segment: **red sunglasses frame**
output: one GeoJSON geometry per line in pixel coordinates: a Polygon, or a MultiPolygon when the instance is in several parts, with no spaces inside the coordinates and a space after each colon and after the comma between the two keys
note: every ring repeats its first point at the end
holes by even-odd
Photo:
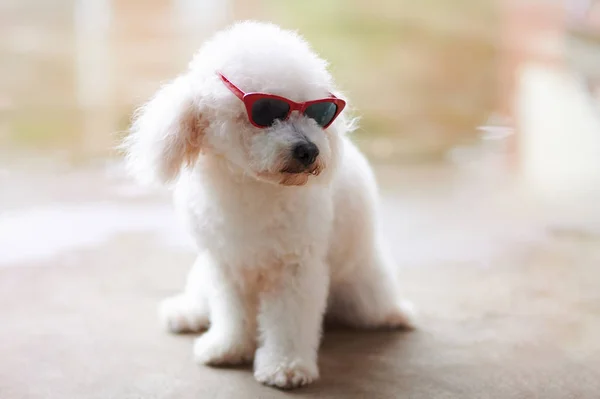
{"type": "Polygon", "coordinates": [[[330,97],[326,98],[299,103],[283,97],[271,94],[255,92],[246,93],[231,82],[222,73],[217,73],[227,88],[244,103],[248,117],[248,118],[252,125],[259,128],[267,128],[270,126],[262,126],[257,124],[252,117],[252,107],[256,101],[263,99],[276,99],[284,102],[289,105],[289,110],[286,116],[282,120],[287,120],[293,111],[297,111],[303,114],[307,108],[311,105],[319,103],[334,103],[336,106],[336,112],[329,123],[321,127],[324,129],[328,128],[336,119],[346,106],[346,102],[330,93],[330,97]]]}

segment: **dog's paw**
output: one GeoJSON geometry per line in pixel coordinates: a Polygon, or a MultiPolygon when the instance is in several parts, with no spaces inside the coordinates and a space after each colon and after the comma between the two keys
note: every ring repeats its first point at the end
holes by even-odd
{"type": "Polygon", "coordinates": [[[251,362],[254,356],[256,346],[254,340],[249,337],[244,337],[234,336],[211,330],[197,338],[194,343],[193,353],[196,363],[214,366],[237,365],[251,362]]]}
{"type": "Polygon", "coordinates": [[[401,300],[397,305],[393,311],[388,315],[384,318],[382,327],[395,328],[400,328],[407,329],[411,330],[415,328],[415,324],[416,312],[415,308],[412,302],[405,300],[401,300]]]}
{"type": "Polygon", "coordinates": [[[207,328],[209,323],[208,310],[205,304],[197,303],[187,297],[183,293],[175,296],[167,298],[160,303],[159,308],[159,319],[166,330],[174,333],[197,332],[203,331],[207,328]]]}
{"type": "Polygon", "coordinates": [[[309,384],[319,378],[318,368],[316,362],[306,361],[300,358],[290,359],[278,356],[273,356],[262,347],[257,353],[254,368],[254,376],[257,381],[263,384],[283,389],[291,389],[309,384]]]}

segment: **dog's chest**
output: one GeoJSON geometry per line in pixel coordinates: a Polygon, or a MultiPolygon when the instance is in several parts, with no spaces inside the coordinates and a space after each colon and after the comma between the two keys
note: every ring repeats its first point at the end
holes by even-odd
{"type": "Polygon", "coordinates": [[[201,186],[191,188],[180,194],[179,207],[184,206],[192,232],[199,244],[217,253],[226,253],[236,256],[250,258],[274,257],[278,258],[292,254],[298,254],[310,248],[326,245],[331,224],[331,207],[330,198],[323,193],[299,190],[292,193],[277,193],[246,190],[239,190],[225,194],[201,186]]]}

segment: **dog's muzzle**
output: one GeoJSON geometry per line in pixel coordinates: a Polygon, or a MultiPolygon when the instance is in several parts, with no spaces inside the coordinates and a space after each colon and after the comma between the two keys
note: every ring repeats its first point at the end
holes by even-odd
{"type": "Polygon", "coordinates": [[[288,158],[289,159],[282,171],[283,173],[294,174],[307,174],[318,175],[321,169],[318,164],[319,149],[315,144],[309,141],[303,141],[296,144],[291,148],[288,158]]]}

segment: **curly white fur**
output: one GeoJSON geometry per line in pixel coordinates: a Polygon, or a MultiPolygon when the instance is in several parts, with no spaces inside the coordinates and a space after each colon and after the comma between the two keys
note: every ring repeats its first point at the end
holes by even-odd
{"type": "Polygon", "coordinates": [[[191,63],[187,72],[162,88],[137,114],[130,134],[124,143],[131,172],[143,182],[166,184],[173,183],[176,208],[198,244],[199,255],[189,275],[184,292],[163,302],[160,308],[161,318],[172,332],[207,330],[194,344],[194,355],[198,362],[214,365],[235,364],[254,360],[254,373],[258,381],[284,389],[309,383],[318,377],[317,356],[323,316],[358,327],[406,327],[409,323],[409,318],[397,295],[393,266],[378,232],[376,211],[377,189],[371,169],[364,157],[345,136],[350,124],[343,114],[325,131],[307,117],[295,114],[267,129],[258,129],[249,123],[243,104],[222,83],[216,73],[220,72],[245,91],[273,93],[298,101],[318,99],[336,92],[325,64],[297,34],[266,23],[242,22],[217,34],[202,47],[191,63]],[[321,150],[317,160],[321,174],[285,173],[291,148],[299,140],[309,140],[321,150]]]}

